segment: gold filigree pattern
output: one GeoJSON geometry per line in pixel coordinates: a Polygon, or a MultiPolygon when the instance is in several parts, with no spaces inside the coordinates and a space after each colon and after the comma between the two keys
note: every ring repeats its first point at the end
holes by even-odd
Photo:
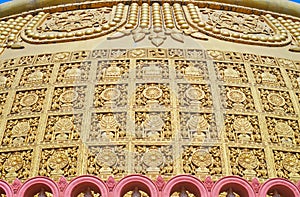
{"type": "Polygon", "coordinates": [[[225,122],[226,136],[229,141],[234,141],[234,142],[238,141],[246,143],[248,142],[252,142],[261,143],[262,141],[261,133],[259,125],[258,117],[254,116],[239,115],[227,114],[225,117],[225,122]]]}
{"type": "Polygon", "coordinates": [[[27,114],[36,112],[40,112],[43,110],[44,100],[46,93],[46,89],[37,89],[35,90],[19,91],[16,93],[13,105],[11,111],[12,114],[27,114]]]}
{"type": "Polygon", "coordinates": [[[182,149],[182,158],[183,162],[182,166],[184,173],[192,174],[197,176],[204,177],[208,175],[208,174],[214,178],[219,177],[223,174],[222,169],[221,149],[217,146],[211,147],[189,146],[183,146],[182,149]]]}
{"type": "Polygon", "coordinates": [[[53,94],[51,108],[52,111],[68,111],[76,109],[81,109],[84,107],[86,86],[78,86],[74,87],[72,86],[70,87],[56,87],[53,94]]]}
{"type": "Polygon", "coordinates": [[[41,153],[41,161],[39,165],[39,172],[38,170],[39,175],[44,176],[52,177],[55,179],[57,179],[63,176],[67,178],[72,178],[76,176],[78,174],[77,169],[78,151],[78,147],[68,147],[66,148],[61,148],[44,149],[41,153]]]}
{"type": "Polygon", "coordinates": [[[93,174],[94,175],[99,176],[104,179],[104,178],[108,178],[109,176],[114,175],[115,178],[121,178],[123,173],[127,172],[126,166],[127,166],[127,149],[126,145],[119,145],[117,146],[98,146],[100,147],[95,146],[89,147],[89,153],[88,157],[87,170],[89,174],[93,174]]]}
{"type": "Polygon", "coordinates": [[[92,116],[91,130],[89,136],[89,141],[93,141],[93,142],[101,140],[103,141],[112,140],[118,140],[123,139],[127,136],[126,129],[126,113],[124,112],[107,112],[105,113],[94,113],[92,116]]]}
{"type": "Polygon", "coordinates": [[[229,147],[229,151],[230,161],[231,171],[233,175],[239,175],[251,180],[254,177],[256,177],[264,179],[268,178],[268,173],[267,166],[263,149],[247,149],[243,148],[229,147]]]}
{"type": "Polygon", "coordinates": [[[36,139],[37,131],[39,123],[39,118],[35,117],[36,118],[16,119],[8,120],[7,124],[6,125],[5,134],[3,137],[1,145],[4,146],[18,146],[18,147],[26,145],[31,145],[35,143],[36,139]]]}
{"type": "Polygon", "coordinates": [[[80,135],[82,123],[82,114],[72,114],[74,115],[53,116],[49,116],[48,119],[43,141],[46,142],[63,142],[70,141],[74,140],[75,141],[80,139],[80,135]]]}
{"type": "Polygon", "coordinates": [[[122,84],[114,85],[109,84],[105,85],[98,85],[95,87],[94,102],[94,107],[97,108],[103,108],[120,107],[124,107],[128,104],[128,100],[127,95],[128,95],[127,84],[122,84]]]}
{"type": "Polygon", "coordinates": [[[53,65],[43,65],[45,66],[32,67],[28,67],[24,68],[24,69],[19,85],[22,86],[32,87],[35,86],[41,86],[41,85],[49,83],[50,77],[51,77],[51,73],[53,69],[53,65]]]}

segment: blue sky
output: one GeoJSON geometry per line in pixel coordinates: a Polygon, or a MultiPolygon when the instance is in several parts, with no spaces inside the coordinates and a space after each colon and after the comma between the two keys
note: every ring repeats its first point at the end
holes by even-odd
{"type": "MultiPolygon", "coordinates": [[[[8,0],[0,0],[0,4],[4,2],[10,1],[8,0]]],[[[292,1],[300,3],[300,0],[290,0],[292,1]]],[[[23,0],[25,1],[27,0],[23,0]]]]}

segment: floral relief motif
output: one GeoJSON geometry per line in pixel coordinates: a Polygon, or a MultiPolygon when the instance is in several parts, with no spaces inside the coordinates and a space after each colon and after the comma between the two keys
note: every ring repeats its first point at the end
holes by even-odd
{"type": "Polygon", "coordinates": [[[70,52],[57,52],[59,53],[54,53],[53,56],[52,61],[53,63],[60,62],[67,62],[69,60],[70,56],[70,52]]]}
{"type": "Polygon", "coordinates": [[[116,146],[102,146],[96,147],[98,146],[89,147],[88,159],[87,166],[87,170],[88,174],[90,174],[98,176],[102,178],[102,179],[106,179],[113,174],[114,178],[122,178],[122,174],[126,173],[127,171],[126,167],[127,165],[127,146],[125,145],[120,145],[116,146]]]}
{"type": "Polygon", "coordinates": [[[76,177],[77,173],[78,157],[78,147],[70,147],[66,148],[61,148],[43,149],[41,153],[41,161],[40,161],[38,174],[41,176],[53,177],[56,181],[57,180],[62,176],[63,176],[70,179],[76,177]]]}
{"type": "Polygon", "coordinates": [[[227,86],[223,86],[225,87],[221,87],[221,94],[223,102],[223,107],[226,109],[230,109],[240,111],[251,111],[255,110],[254,100],[250,89],[249,87],[245,87],[227,86]]]}
{"type": "Polygon", "coordinates": [[[289,119],[282,119],[271,117],[266,117],[266,121],[270,138],[270,141],[273,143],[282,145],[287,146],[291,146],[294,144],[300,145],[300,135],[298,131],[299,129],[299,124],[297,120],[289,119]]]}
{"type": "Polygon", "coordinates": [[[212,100],[209,86],[206,84],[200,84],[202,85],[196,84],[178,84],[178,95],[179,105],[182,107],[189,107],[198,109],[201,108],[210,108],[212,105],[212,100]]]}
{"type": "Polygon", "coordinates": [[[284,87],[286,86],[284,80],[282,76],[279,68],[272,67],[268,67],[257,65],[252,65],[252,70],[257,84],[259,84],[267,86],[280,87],[284,87]]]}
{"type": "Polygon", "coordinates": [[[37,56],[35,60],[35,64],[47,64],[51,63],[52,59],[52,55],[51,53],[49,54],[42,54],[37,56]]]}
{"type": "Polygon", "coordinates": [[[101,49],[97,50],[93,50],[91,53],[91,58],[101,59],[104,58],[108,58],[109,54],[109,50],[107,49],[101,49]]]}
{"type": "Polygon", "coordinates": [[[151,107],[159,107],[164,106],[162,107],[167,107],[169,106],[171,102],[170,97],[170,90],[168,86],[168,84],[159,84],[153,83],[151,84],[137,84],[135,96],[135,102],[138,107],[146,107],[144,106],[151,107]]]}
{"type": "Polygon", "coordinates": [[[13,84],[15,76],[16,76],[17,70],[4,70],[0,71],[0,91],[1,89],[3,90],[11,87],[13,84]]]}
{"type": "Polygon", "coordinates": [[[88,79],[89,72],[91,64],[91,62],[75,62],[73,63],[64,63],[60,65],[60,67],[57,78],[57,82],[69,83],[73,83],[85,81],[88,79]]]}
{"type": "Polygon", "coordinates": [[[233,175],[236,175],[244,177],[250,180],[251,180],[255,177],[266,179],[268,178],[267,164],[266,163],[265,154],[263,150],[261,149],[249,149],[243,148],[229,147],[230,163],[231,171],[233,175]]]}
{"type": "Polygon", "coordinates": [[[64,110],[68,111],[76,109],[81,109],[84,107],[86,90],[86,86],[79,86],[73,87],[75,86],[70,86],[68,87],[56,87],[54,90],[53,94],[51,107],[50,109],[51,111],[64,110]]]}
{"type": "Polygon", "coordinates": [[[93,142],[101,140],[103,141],[112,140],[118,140],[123,139],[127,136],[126,129],[126,122],[127,118],[125,112],[105,112],[101,113],[94,113],[92,116],[91,129],[88,140],[93,142]]]}
{"type": "Polygon", "coordinates": [[[186,173],[194,175],[199,176],[202,178],[206,177],[208,175],[213,177],[214,178],[221,177],[223,173],[222,166],[221,149],[217,146],[213,147],[189,146],[183,146],[182,149],[182,157],[181,157],[183,161],[182,166],[184,173],[186,173]]]}
{"type": "Polygon", "coordinates": [[[290,98],[289,92],[283,91],[272,90],[266,89],[259,89],[261,100],[264,111],[269,112],[280,114],[284,114],[284,113],[293,115],[295,113],[292,102],[290,98]]]}
{"type": "Polygon", "coordinates": [[[254,54],[243,53],[243,58],[245,62],[255,64],[259,64],[261,63],[260,58],[258,55],[254,54]]]}
{"type": "MultiPolygon", "coordinates": [[[[90,51],[83,50],[85,51],[76,51],[71,53],[71,55],[70,60],[73,61],[80,61],[88,59],[90,55],[90,51]]],[[[84,65],[82,66],[88,66],[84,64],[91,64],[88,62],[83,62],[84,65]]]]}
{"type": "Polygon", "coordinates": [[[127,91],[128,85],[126,84],[119,84],[115,85],[109,84],[105,84],[107,85],[98,85],[95,87],[94,100],[94,107],[99,108],[104,108],[119,107],[123,107],[127,106],[128,102],[127,100],[128,94],[128,89],[127,91]]]}
{"type": "Polygon", "coordinates": [[[296,152],[289,152],[277,150],[274,150],[273,153],[274,160],[277,178],[278,177],[289,179],[294,181],[299,180],[300,176],[300,170],[299,166],[300,162],[300,153],[296,152]]]}
{"type": "Polygon", "coordinates": [[[277,66],[278,65],[276,61],[275,57],[265,56],[260,56],[260,57],[262,64],[267,65],[273,66],[277,66]]]}
{"type": "Polygon", "coordinates": [[[215,140],[219,137],[218,136],[216,128],[215,119],[213,114],[204,113],[200,114],[201,113],[196,113],[180,112],[179,117],[180,115],[181,137],[182,139],[186,139],[194,141],[206,141],[215,140]]]}
{"type": "Polygon", "coordinates": [[[288,59],[282,58],[277,58],[277,63],[278,61],[279,66],[286,68],[290,68],[295,69],[296,67],[293,61],[288,59]]]}
{"type": "Polygon", "coordinates": [[[207,69],[207,63],[204,61],[199,61],[181,60],[175,60],[176,77],[179,79],[182,79],[187,81],[188,82],[192,81],[199,82],[207,79],[208,78],[207,69]]]}
{"type": "Polygon", "coordinates": [[[209,50],[207,51],[208,57],[208,59],[212,60],[223,61],[224,59],[224,53],[226,52],[215,50],[209,50]]]}
{"type": "Polygon", "coordinates": [[[138,139],[143,139],[145,138],[153,140],[167,139],[168,140],[175,136],[173,132],[172,134],[171,113],[169,112],[136,112],[135,115],[135,137],[138,139]]]}
{"type": "Polygon", "coordinates": [[[228,51],[223,52],[224,54],[224,59],[225,61],[238,62],[243,62],[243,54],[238,52],[228,51]]]}
{"type": "Polygon", "coordinates": [[[4,146],[16,146],[31,145],[36,142],[36,138],[39,122],[39,118],[35,117],[36,118],[16,119],[12,119],[7,121],[6,127],[2,141],[1,145],[4,146]]]}
{"type": "Polygon", "coordinates": [[[1,116],[4,111],[4,109],[7,99],[7,97],[8,93],[0,93],[0,114],[1,116]]]}
{"type": "Polygon", "coordinates": [[[98,62],[97,79],[99,82],[108,81],[118,81],[129,78],[128,77],[129,69],[129,61],[127,60],[115,60],[111,61],[100,61],[98,62]]]}
{"type": "Polygon", "coordinates": [[[299,90],[300,86],[300,72],[296,70],[292,70],[288,69],[286,70],[292,85],[292,86],[295,90],[299,90]]]}
{"type": "Polygon", "coordinates": [[[53,69],[53,65],[43,65],[45,66],[32,67],[34,66],[24,68],[24,69],[19,85],[22,86],[30,86],[28,87],[35,86],[40,86],[41,84],[45,84],[49,83],[50,77],[51,79],[51,74],[53,69]]]}
{"type": "Polygon", "coordinates": [[[244,64],[234,63],[216,62],[214,62],[214,64],[217,70],[219,80],[220,80],[231,83],[247,83],[248,81],[247,75],[246,73],[244,64]]]}
{"type": "Polygon", "coordinates": [[[32,55],[30,56],[24,56],[20,57],[18,63],[16,63],[20,66],[27,65],[32,65],[34,63],[35,57],[36,56],[32,55]]]}
{"type": "Polygon", "coordinates": [[[80,134],[82,123],[82,114],[74,114],[72,115],[68,115],[50,116],[48,117],[47,124],[45,132],[43,141],[46,142],[64,142],[74,140],[74,141],[80,139],[80,134]]]}
{"type": "Polygon", "coordinates": [[[206,52],[205,50],[195,49],[188,49],[187,48],[186,53],[187,58],[196,59],[206,59],[206,52]]]}
{"type": "Polygon", "coordinates": [[[13,66],[17,65],[18,59],[15,58],[13,59],[0,60],[0,69],[8,68],[15,67],[13,66]]]}
{"type": "Polygon", "coordinates": [[[45,95],[46,95],[46,89],[36,89],[34,90],[20,91],[16,92],[13,105],[11,110],[11,114],[26,114],[36,112],[41,112],[43,108],[45,95]]]}
{"type": "Polygon", "coordinates": [[[174,151],[172,147],[172,146],[155,145],[155,146],[140,145],[136,145],[134,148],[134,171],[137,173],[145,174],[149,176],[159,174],[164,174],[164,176],[170,176],[173,174],[174,170],[174,162],[173,157],[174,151]]]}
{"type": "Polygon", "coordinates": [[[31,170],[32,162],[32,150],[21,150],[23,151],[11,152],[4,152],[0,154],[0,161],[1,165],[0,169],[1,175],[1,179],[11,182],[17,178],[21,180],[26,180],[31,176],[32,176],[31,170]]]}
{"type": "Polygon", "coordinates": [[[225,115],[225,122],[226,136],[229,141],[237,142],[238,141],[246,143],[248,142],[252,142],[261,143],[262,141],[261,133],[259,125],[258,117],[257,116],[245,115],[240,115],[229,114],[225,115]]]}
{"type": "Polygon", "coordinates": [[[169,70],[168,61],[166,60],[137,60],[136,67],[136,78],[139,79],[150,80],[154,81],[162,79],[166,79],[169,78],[169,70]]]}

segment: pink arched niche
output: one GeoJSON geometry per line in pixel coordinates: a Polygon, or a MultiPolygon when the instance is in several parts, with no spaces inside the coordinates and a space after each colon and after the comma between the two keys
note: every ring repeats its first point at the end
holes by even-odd
{"type": "Polygon", "coordinates": [[[52,193],[54,197],[56,197],[60,196],[58,188],[55,182],[49,178],[45,177],[36,177],[31,179],[30,179],[23,184],[16,196],[19,197],[26,197],[33,196],[41,191],[41,187],[45,189],[45,191],[50,192],[52,193]]]}
{"type": "Polygon", "coordinates": [[[207,197],[209,196],[208,192],[206,188],[200,180],[193,176],[189,175],[179,175],[169,180],[163,189],[162,196],[165,197],[169,197],[173,192],[177,191],[181,191],[182,186],[183,187],[194,194],[198,197],[207,197]]]}
{"type": "Polygon", "coordinates": [[[244,179],[240,177],[234,176],[229,176],[221,179],[215,183],[212,189],[211,196],[214,197],[218,197],[221,192],[230,190],[228,189],[231,188],[232,188],[234,192],[238,193],[240,196],[245,197],[255,197],[256,195],[250,183],[244,179]]]}
{"type": "Polygon", "coordinates": [[[113,193],[113,197],[121,197],[129,191],[132,191],[137,187],[141,190],[145,192],[151,197],[159,197],[159,193],[157,188],[155,184],[148,178],[142,175],[130,175],[124,178],[119,181],[114,189],[113,193]]]}
{"type": "Polygon", "coordinates": [[[13,197],[13,192],[10,186],[5,182],[0,180],[0,194],[5,194],[6,196],[7,197],[13,197]]]}
{"type": "Polygon", "coordinates": [[[298,188],[291,182],[285,179],[279,178],[275,178],[267,181],[262,185],[259,191],[259,197],[266,197],[268,192],[276,189],[281,195],[291,197],[298,197],[300,196],[300,192],[298,188]]]}
{"type": "Polygon", "coordinates": [[[85,190],[89,187],[92,190],[98,193],[101,193],[101,196],[107,197],[108,195],[108,189],[106,185],[103,181],[96,177],[87,175],[86,175],[75,178],[71,181],[67,187],[63,195],[61,196],[66,197],[76,197],[82,192],[87,191],[85,190]]]}

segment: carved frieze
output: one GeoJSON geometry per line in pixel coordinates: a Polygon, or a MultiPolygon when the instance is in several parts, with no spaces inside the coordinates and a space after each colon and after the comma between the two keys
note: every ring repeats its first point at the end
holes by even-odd
{"type": "Polygon", "coordinates": [[[46,142],[61,142],[76,141],[80,139],[82,123],[82,114],[75,114],[71,115],[52,115],[48,117],[47,123],[46,127],[43,141],[46,142]]]}
{"type": "Polygon", "coordinates": [[[279,68],[272,67],[268,67],[257,65],[251,65],[252,71],[253,73],[257,84],[265,86],[281,87],[285,87],[286,86],[283,78],[279,68]]]}
{"type": "Polygon", "coordinates": [[[12,119],[8,120],[6,126],[4,135],[2,141],[1,145],[4,146],[13,146],[18,147],[26,145],[31,145],[35,143],[36,143],[36,138],[39,122],[39,118],[37,117],[31,117],[33,118],[16,119],[12,119]]]}
{"type": "Polygon", "coordinates": [[[53,69],[53,65],[49,64],[49,65],[25,67],[19,84],[21,86],[33,87],[34,86],[41,86],[41,85],[49,83],[50,77],[51,79],[51,74],[53,69]]]}
{"type": "Polygon", "coordinates": [[[95,87],[94,102],[94,107],[97,108],[107,108],[122,107],[126,107],[128,103],[128,85],[126,84],[119,84],[115,85],[109,84],[105,84],[107,85],[98,85],[95,87]]]}
{"type": "Polygon", "coordinates": [[[86,61],[82,62],[66,63],[61,64],[59,70],[57,77],[57,82],[64,83],[72,83],[70,84],[82,82],[88,80],[89,72],[91,66],[91,62],[90,61],[84,62],[86,61]]]}
{"type": "Polygon", "coordinates": [[[113,82],[117,81],[117,82],[128,78],[129,66],[129,61],[119,60],[114,60],[112,61],[99,61],[98,63],[97,76],[97,80],[100,82],[113,82]]]}
{"type": "Polygon", "coordinates": [[[246,73],[245,66],[244,64],[235,63],[219,62],[214,62],[218,75],[219,80],[221,80],[227,83],[246,83],[248,82],[248,78],[246,73]]]}

